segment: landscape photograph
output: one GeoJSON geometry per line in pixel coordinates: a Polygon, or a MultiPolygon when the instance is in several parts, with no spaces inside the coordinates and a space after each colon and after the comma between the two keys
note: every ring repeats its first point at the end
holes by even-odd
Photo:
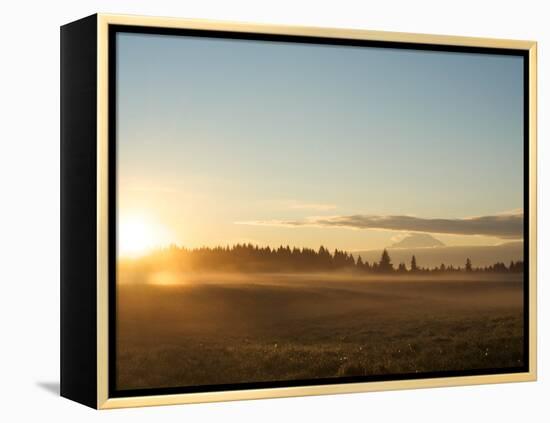
{"type": "Polygon", "coordinates": [[[526,366],[525,343],[524,171],[523,58],[511,55],[220,38],[202,36],[120,33],[116,33],[116,257],[114,366],[116,390],[129,392],[147,389],[181,388],[189,391],[252,386],[287,386],[510,372],[526,366]]]}

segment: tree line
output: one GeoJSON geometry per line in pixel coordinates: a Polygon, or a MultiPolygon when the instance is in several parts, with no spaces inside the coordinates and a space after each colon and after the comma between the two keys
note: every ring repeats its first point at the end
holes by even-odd
{"type": "Polygon", "coordinates": [[[523,273],[523,261],[512,261],[507,265],[501,261],[488,266],[474,266],[468,257],[463,266],[457,266],[442,264],[435,267],[422,267],[418,265],[416,258],[413,254],[408,264],[402,262],[394,265],[388,251],[384,249],[379,260],[369,263],[359,255],[356,259],[351,253],[337,249],[331,252],[323,246],[318,249],[281,246],[277,248],[265,247],[249,244],[237,244],[232,246],[220,247],[206,247],[190,249],[173,245],[167,248],[157,250],[141,260],[154,266],[162,265],[183,270],[213,271],[266,272],[302,272],[335,271],[345,270],[369,273],[437,273],[470,272],[523,273]]]}

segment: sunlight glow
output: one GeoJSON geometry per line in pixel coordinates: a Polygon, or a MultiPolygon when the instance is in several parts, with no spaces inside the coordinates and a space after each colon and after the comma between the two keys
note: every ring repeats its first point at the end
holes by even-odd
{"type": "Polygon", "coordinates": [[[122,215],[119,219],[118,232],[117,236],[118,242],[118,254],[122,256],[135,258],[145,255],[153,249],[169,244],[169,235],[168,231],[164,226],[145,216],[139,215],[122,215]]]}

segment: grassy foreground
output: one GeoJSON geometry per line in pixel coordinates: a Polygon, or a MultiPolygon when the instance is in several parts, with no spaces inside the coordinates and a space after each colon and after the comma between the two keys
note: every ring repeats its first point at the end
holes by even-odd
{"type": "Polygon", "coordinates": [[[216,275],[160,274],[150,278],[149,283],[134,283],[130,275],[118,285],[117,311],[117,389],[150,388],[373,375],[456,370],[516,367],[523,364],[523,342],[522,275],[471,275],[477,279],[445,280],[437,279],[412,280],[410,276],[381,278],[347,275],[216,275]]]}

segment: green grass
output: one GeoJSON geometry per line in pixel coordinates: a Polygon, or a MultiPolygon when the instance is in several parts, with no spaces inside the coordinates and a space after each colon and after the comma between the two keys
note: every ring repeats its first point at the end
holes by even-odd
{"type": "Polygon", "coordinates": [[[117,388],[129,389],[324,378],[347,376],[399,374],[406,373],[516,367],[523,364],[523,336],[522,283],[505,275],[506,280],[467,280],[455,281],[421,280],[413,281],[401,278],[378,281],[347,276],[318,277],[314,275],[260,275],[227,279],[221,276],[185,277],[182,285],[121,284],[118,289],[117,388]]]}

